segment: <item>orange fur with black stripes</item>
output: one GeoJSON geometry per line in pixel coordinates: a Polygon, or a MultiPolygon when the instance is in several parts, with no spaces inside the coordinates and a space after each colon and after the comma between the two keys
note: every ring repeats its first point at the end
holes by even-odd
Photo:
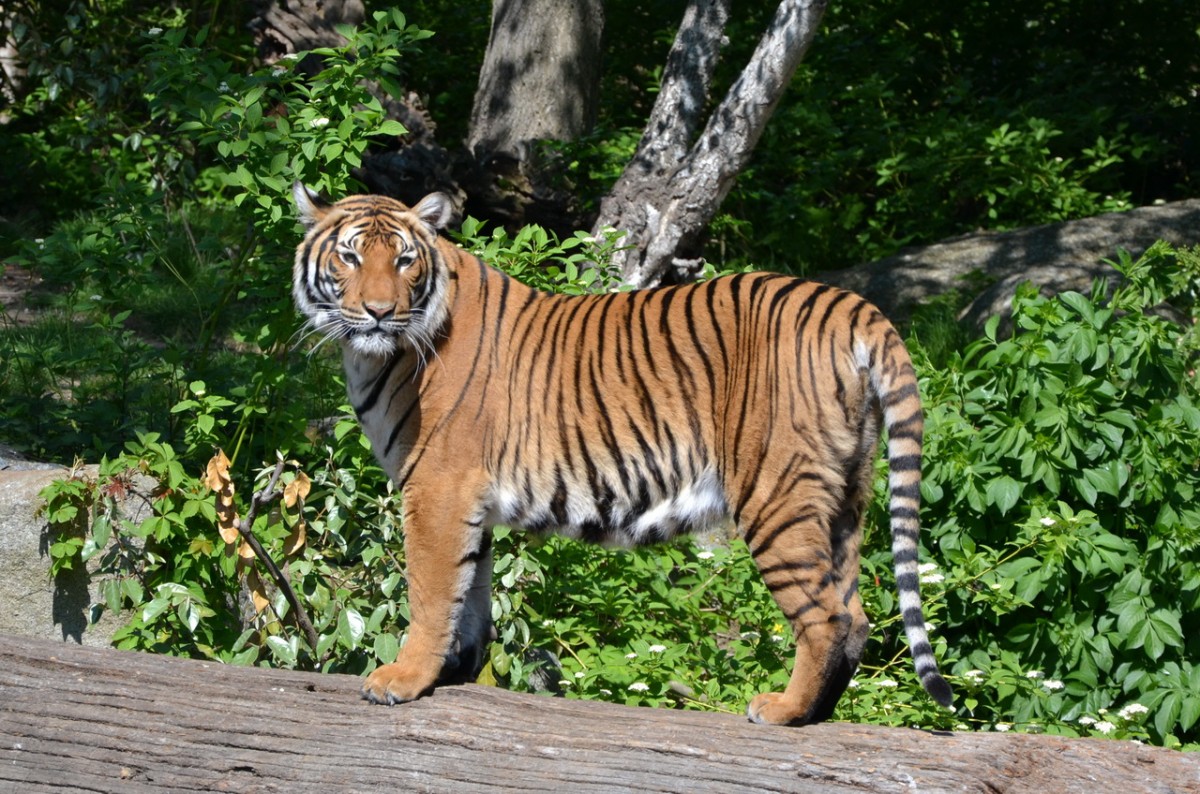
{"type": "Polygon", "coordinates": [[[917,556],[922,413],[913,368],[899,335],[874,306],[850,292],[779,275],[749,274],[654,290],[575,297],[540,294],[437,236],[451,212],[447,198],[433,193],[411,209],[387,197],[356,195],[330,206],[297,182],[293,192],[308,232],[294,263],[294,297],[313,328],[342,343],[350,399],[381,463],[404,495],[404,531],[411,616],[408,638],[396,662],[380,667],[367,677],[363,694],[373,702],[396,703],[418,698],[440,682],[472,679],[478,672],[490,637],[491,526],[503,524],[622,546],[658,542],[732,517],[796,637],[795,666],[785,692],[760,694],[748,705],[749,716],[757,722],[802,724],[828,718],[858,664],[869,629],[858,590],[861,515],[870,494],[879,427],[887,427],[893,548],[904,623],[921,682],[939,703],[950,704],[951,691],[939,673],[924,626],[918,591],[917,556]]]}

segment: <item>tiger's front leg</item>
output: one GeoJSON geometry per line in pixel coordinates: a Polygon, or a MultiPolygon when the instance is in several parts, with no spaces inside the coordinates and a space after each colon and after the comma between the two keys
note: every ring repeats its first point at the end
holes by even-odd
{"type": "Polygon", "coordinates": [[[411,493],[405,495],[409,508],[403,524],[411,621],[406,641],[395,662],[379,667],[366,678],[362,695],[373,703],[394,704],[414,700],[431,691],[436,684],[472,681],[480,671],[493,631],[490,616],[491,560],[490,533],[477,518],[470,517],[471,507],[456,511],[446,500],[433,496],[413,498],[411,493]]]}

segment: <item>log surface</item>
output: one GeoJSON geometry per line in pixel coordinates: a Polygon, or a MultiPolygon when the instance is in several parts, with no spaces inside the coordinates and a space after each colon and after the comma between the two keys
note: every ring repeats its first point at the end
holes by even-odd
{"type": "Polygon", "coordinates": [[[1126,742],[990,733],[945,734],[877,726],[829,723],[801,728],[758,727],[731,715],[651,709],[523,695],[476,685],[443,688],[415,703],[386,708],[360,701],[358,677],[237,667],[21,637],[0,637],[0,792],[87,791],[155,792],[224,791],[251,792],[336,791],[500,791],[831,792],[1121,792],[1200,792],[1200,757],[1126,742]]]}

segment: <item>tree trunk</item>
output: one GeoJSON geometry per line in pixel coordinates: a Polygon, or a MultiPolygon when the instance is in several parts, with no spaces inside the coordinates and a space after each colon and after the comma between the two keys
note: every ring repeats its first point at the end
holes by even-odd
{"type": "Polygon", "coordinates": [[[491,31],[474,101],[467,144],[478,161],[485,164],[494,156],[526,161],[531,145],[538,140],[573,140],[591,129],[595,120],[599,96],[604,15],[602,0],[577,0],[567,3],[556,0],[494,0],[491,31]]]}
{"type": "Polygon", "coordinates": [[[700,237],[751,156],[756,143],[814,37],[825,8],[826,0],[783,0],[749,63],[710,117],[695,142],[687,148],[699,119],[697,111],[705,97],[728,12],[728,0],[691,0],[668,62],[661,92],[635,156],[603,202],[593,231],[599,234],[610,228],[625,232],[624,249],[615,260],[626,283],[639,288],[693,276],[702,264],[698,258],[700,237]]]}
{"type": "Polygon", "coordinates": [[[602,0],[494,0],[491,31],[475,94],[467,142],[469,169],[460,169],[459,176],[468,196],[468,211],[510,225],[538,223],[559,229],[577,228],[577,200],[554,179],[546,177],[556,171],[553,159],[547,162],[536,144],[540,141],[570,141],[589,131],[594,123],[599,102],[604,16],[602,0]]]}
{"type": "Polygon", "coordinates": [[[267,62],[272,62],[282,55],[322,47],[337,47],[345,44],[345,39],[334,29],[337,24],[359,25],[365,18],[365,9],[361,0],[257,0],[253,3],[254,17],[249,26],[254,32],[260,56],[267,62]]]}
{"type": "Polygon", "coordinates": [[[804,728],[759,727],[736,715],[647,709],[518,694],[476,685],[443,688],[416,702],[392,708],[368,705],[359,698],[359,678],[232,666],[15,637],[0,637],[0,791],[31,793],[64,790],[140,792],[235,791],[499,791],[535,790],[577,792],[628,790],[687,792],[799,791],[832,794],[906,791],[937,792],[1182,792],[1200,790],[1200,757],[1124,742],[991,733],[948,734],[878,726],[828,723],[804,728]]]}

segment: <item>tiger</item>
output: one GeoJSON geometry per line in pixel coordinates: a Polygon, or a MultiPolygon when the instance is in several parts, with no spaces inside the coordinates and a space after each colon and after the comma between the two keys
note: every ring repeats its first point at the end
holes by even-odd
{"type": "Polygon", "coordinates": [[[887,429],[891,534],[900,610],[917,675],[936,703],[950,707],[953,692],[938,670],[918,595],[918,541],[923,414],[914,368],[899,333],[873,305],[850,291],[778,274],[746,273],[651,289],[570,296],[540,292],[508,276],[441,236],[454,211],[449,197],[433,192],[411,207],[383,195],[353,195],[331,204],[298,181],[292,191],[305,236],[296,249],[293,300],[312,332],[340,342],[350,404],[382,467],[403,497],[402,528],[411,616],[398,658],[369,672],[361,690],[366,701],[388,705],[414,701],[443,684],[474,681],[495,632],[491,622],[492,528],[503,525],[621,547],[660,543],[732,520],[795,638],[794,665],[784,692],[758,693],[746,707],[752,722],[795,726],[828,719],[859,664],[870,628],[858,586],[863,515],[873,488],[874,462],[881,426],[887,429]]]}

